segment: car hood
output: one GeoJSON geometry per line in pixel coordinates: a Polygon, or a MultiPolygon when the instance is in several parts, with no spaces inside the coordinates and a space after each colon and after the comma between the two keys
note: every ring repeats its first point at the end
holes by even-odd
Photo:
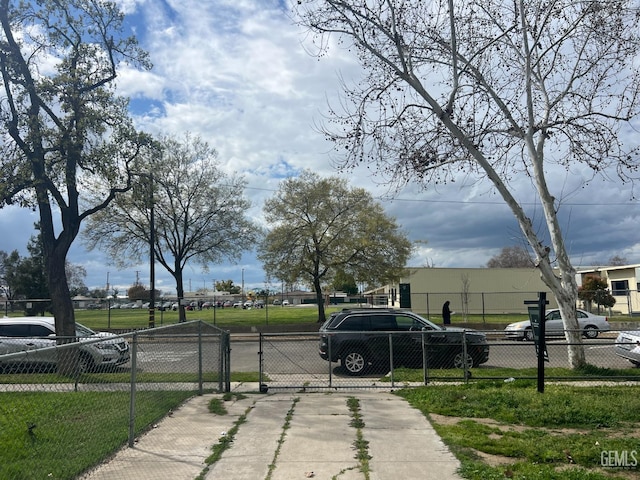
{"type": "Polygon", "coordinates": [[[89,337],[83,337],[86,339],[94,339],[98,338],[102,340],[100,343],[107,343],[112,344],[121,343],[125,340],[123,338],[115,334],[108,332],[96,332],[95,334],[89,337]]]}
{"type": "Polygon", "coordinates": [[[523,321],[517,322],[507,325],[506,329],[509,330],[513,330],[525,328],[531,325],[529,320],[525,320],[523,321]]]}
{"type": "Polygon", "coordinates": [[[446,326],[448,327],[444,327],[439,331],[454,332],[464,332],[466,336],[467,335],[471,335],[481,337],[486,337],[486,334],[482,332],[477,330],[459,327],[454,327],[446,326]]]}

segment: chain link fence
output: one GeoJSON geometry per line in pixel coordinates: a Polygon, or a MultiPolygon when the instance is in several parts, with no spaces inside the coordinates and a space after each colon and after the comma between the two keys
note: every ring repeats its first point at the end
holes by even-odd
{"type": "MultiPolygon", "coordinates": [[[[437,382],[466,382],[480,380],[512,381],[518,379],[536,379],[538,375],[536,345],[532,342],[506,339],[503,331],[483,331],[487,341],[488,358],[482,358],[483,347],[469,341],[464,332],[458,339],[447,341],[437,332],[358,332],[362,337],[344,348],[333,342],[328,342],[329,347],[339,348],[340,352],[323,353],[323,334],[261,334],[257,337],[261,386],[263,391],[294,389],[303,391],[346,389],[383,389],[419,386],[437,382]],[[322,357],[335,359],[331,363],[322,357]]],[[[561,337],[550,337],[546,342],[549,361],[545,363],[544,377],[550,381],[607,380],[627,380],[640,381],[640,369],[623,353],[640,346],[634,342],[640,338],[631,336],[618,343],[618,331],[603,332],[597,339],[585,339],[582,343],[588,368],[577,371],[569,367],[569,344],[561,337]]]]}
{"type": "Polygon", "coordinates": [[[0,479],[17,480],[42,478],[73,479],[87,469],[99,463],[125,445],[133,446],[136,439],[172,410],[190,398],[207,392],[228,391],[230,387],[229,334],[207,323],[196,321],[122,334],[101,334],[64,339],[53,336],[13,337],[0,336],[2,351],[15,350],[0,356],[0,432],[0,479]]]}
{"type": "MultiPolygon", "coordinates": [[[[367,341],[344,343],[326,339],[321,332],[230,334],[204,322],[196,321],[127,333],[84,337],[57,346],[55,337],[18,337],[23,343],[22,350],[0,355],[3,372],[0,376],[0,478],[10,480],[38,478],[77,479],[123,447],[130,446],[161,419],[191,398],[210,392],[230,392],[231,373],[258,372],[257,392],[286,392],[391,389],[454,382],[535,380],[538,374],[536,348],[534,342],[506,339],[504,331],[492,330],[469,332],[462,329],[453,337],[439,336],[439,332],[356,332],[367,341]],[[108,361],[90,364],[84,356],[89,349],[98,350],[108,361]],[[33,343],[25,350],[26,340],[33,343]]],[[[632,362],[634,349],[640,349],[640,338],[632,332],[619,336],[617,331],[608,331],[582,343],[589,368],[581,371],[570,370],[568,360],[569,346],[562,337],[549,337],[546,347],[549,359],[545,364],[545,381],[623,380],[640,381],[640,370],[632,362]]],[[[1,342],[10,337],[0,336],[1,342]]]]}

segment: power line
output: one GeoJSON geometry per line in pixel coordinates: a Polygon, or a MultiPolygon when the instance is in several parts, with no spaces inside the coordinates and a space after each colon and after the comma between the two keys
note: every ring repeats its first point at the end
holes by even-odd
{"type": "MultiPolygon", "coordinates": [[[[430,199],[408,198],[373,197],[377,200],[387,202],[399,202],[422,203],[436,203],[449,204],[466,205],[464,204],[472,205],[476,204],[481,205],[506,205],[505,201],[499,200],[492,201],[474,200],[448,200],[430,199]]],[[[595,203],[581,202],[561,202],[561,206],[580,206],[587,207],[610,206],[640,206],[640,202],[599,202],[595,203]]],[[[272,192],[276,192],[279,190],[260,187],[245,186],[245,190],[254,190],[272,192]]],[[[521,205],[526,206],[533,206],[540,205],[540,202],[517,202],[521,205]]]]}

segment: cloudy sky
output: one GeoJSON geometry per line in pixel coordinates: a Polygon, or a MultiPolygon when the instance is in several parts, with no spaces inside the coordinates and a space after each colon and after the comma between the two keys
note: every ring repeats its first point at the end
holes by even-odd
{"type": "MultiPolygon", "coordinates": [[[[154,67],[150,72],[123,71],[118,80],[121,93],[131,98],[131,112],[140,128],[152,133],[180,135],[186,131],[199,135],[219,152],[219,159],[225,171],[242,173],[249,184],[246,193],[254,205],[248,214],[261,223],[263,200],[274,193],[280,180],[308,168],[323,175],[337,175],[330,158],[331,146],[316,129],[326,114],[328,104],[340,101],[340,78],[357,79],[360,71],[355,59],[346,51],[334,47],[327,56],[319,60],[307,52],[304,33],[293,24],[281,0],[119,0],[128,13],[127,22],[151,57],[154,67]]],[[[351,185],[370,189],[418,247],[409,265],[415,266],[432,265],[438,267],[482,267],[505,246],[522,245],[522,238],[512,214],[486,182],[462,182],[422,191],[412,184],[390,197],[381,177],[366,169],[348,174],[351,185]]],[[[553,172],[548,179],[556,197],[564,199],[560,213],[569,251],[576,266],[603,263],[616,254],[633,263],[640,263],[638,224],[640,205],[632,199],[632,190],[613,181],[591,180],[589,172],[577,169],[553,172]]],[[[145,284],[149,283],[148,265],[135,265],[120,271],[101,251],[88,252],[78,240],[72,249],[69,260],[86,268],[88,288],[104,288],[108,281],[123,293],[137,278],[145,284]]],[[[185,271],[186,289],[212,288],[213,279],[230,279],[249,288],[264,288],[266,279],[254,252],[247,252],[238,264],[212,265],[208,273],[195,265],[185,271]]],[[[14,208],[0,209],[0,250],[9,251],[16,249],[24,256],[37,213],[14,208]]],[[[523,179],[516,194],[536,223],[543,221],[527,181],[523,179]]],[[[157,267],[156,286],[165,293],[176,292],[171,277],[157,267]]]]}

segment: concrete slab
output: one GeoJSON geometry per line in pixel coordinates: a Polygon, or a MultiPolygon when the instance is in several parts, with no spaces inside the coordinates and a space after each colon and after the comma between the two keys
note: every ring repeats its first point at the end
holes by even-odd
{"type": "Polygon", "coordinates": [[[359,392],[246,394],[246,398],[224,403],[229,415],[211,415],[207,407],[211,398],[222,398],[221,393],[192,398],[137,441],[134,448],[124,448],[110,460],[82,478],[82,480],[145,480],[150,479],[193,480],[205,471],[207,459],[222,435],[238,424],[238,430],[231,445],[205,473],[206,480],[263,480],[268,477],[271,468],[271,480],[286,480],[309,478],[321,480],[363,480],[365,476],[356,455],[357,428],[352,425],[353,417],[347,402],[350,397],[358,398],[363,424],[361,428],[364,441],[368,442],[369,480],[416,479],[456,480],[461,478],[456,473],[459,463],[442,442],[424,416],[401,398],[387,392],[359,392]],[[243,423],[237,423],[242,415],[247,415],[243,423]]]}

